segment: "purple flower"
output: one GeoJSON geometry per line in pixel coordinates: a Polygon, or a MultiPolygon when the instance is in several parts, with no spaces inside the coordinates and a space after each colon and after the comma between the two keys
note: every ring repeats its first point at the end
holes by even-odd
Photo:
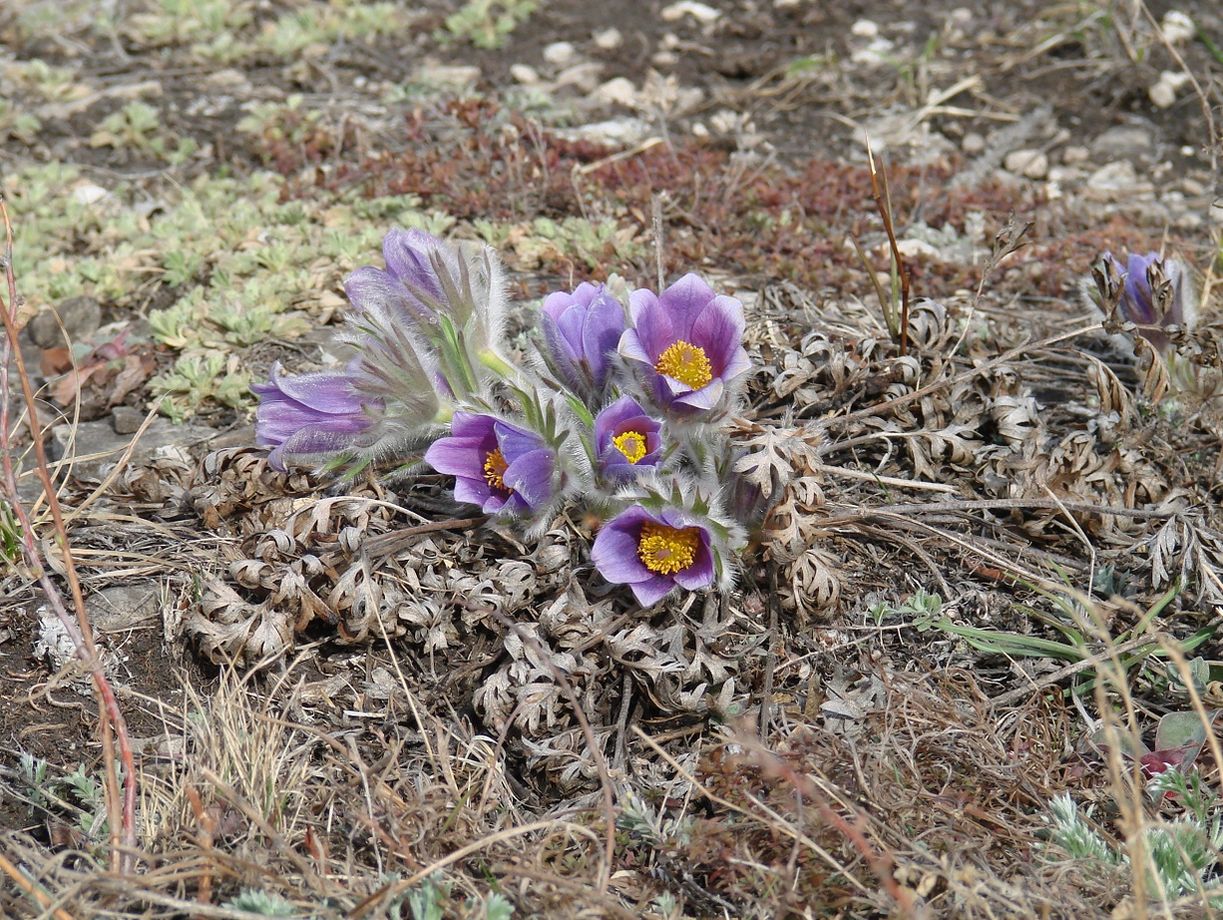
{"type": "Polygon", "coordinates": [[[556,461],[555,453],[534,433],[487,415],[479,415],[459,411],[454,413],[450,435],[437,440],[426,452],[425,459],[437,472],[456,476],[455,495],[456,500],[478,505],[487,513],[503,511],[511,516],[536,513],[554,497],[553,477],[556,461]]]}
{"type": "Polygon", "coordinates": [[[311,373],[292,377],[282,377],[279,362],[272,367],[270,382],[251,386],[260,401],[256,415],[257,444],[273,447],[268,462],[274,469],[285,470],[285,458],[325,457],[352,448],[364,446],[363,434],[374,424],[374,419],[367,411],[367,407],[382,409],[382,401],[363,398],[358,388],[359,379],[352,371],[311,373]]]}
{"type": "Polygon", "coordinates": [[[1156,252],[1129,254],[1125,268],[1111,253],[1105,253],[1105,259],[1111,267],[1124,281],[1117,307],[1123,318],[1141,327],[1138,332],[1162,350],[1170,344],[1168,336],[1157,328],[1172,325],[1192,325],[1196,317],[1196,304],[1188,273],[1180,262],[1174,259],[1164,259],[1156,252]]]}
{"type": "Polygon", "coordinates": [[[434,258],[440,258],[449,270],[454,258],[450,247],[438,238],[419,230],[391,229],[383,239],[383,253],[386,271],[370,266],[358,268],[344,282],[345,291],[354,309],[360,313],[374,312],[383,313],[408,322],[436,323],[434,306],[445,297],[444,287],[433,264],[434,258]]]}
{"type": "Polygon", "coordinates": [[[578,393],[601,393],[606,384],[611,370],[608,354],[615,351],[626,324],[623,307],[602,285],[582,283],[571,293],[558,292],[549,295],[543,302],[541,321],[550,365],[566,386],[578,393]]]}
{"type": "Polygon", "coordinates": [[[657,465],[661,448],[659,435],[660,423],[647,415],[645,411],[632,397],[624,396],[600,412],[594,422],[595,449],[601,471],[612,478],[624,478],[633,475],[639,468],[657,465]]]}
{"type": "Polygon", "coordinates": [[[717,295],[699,276],[689,273],[659,295],[644,289],[634,291],[630,297],[630,308],[634,327],[624,332],[619,344],[620,355],[642,365],[651,395],[661,408],[681,413],[712,409],[723,399],[728,383],[750,371],[751,363],[741,343],[744,326],[742,306],[735,298],[717,295]]]}
{"type": "Polygon", "coordinates": [[[634,506],[622,512],[603,526],[595,540],[591,555],[598,572],[609,582],[629,585],[641,607],[652,606],[677,585],[691,591],[713,584],[715,574],[709,532],[705,527],[692,523],[682,511],[667,509],[656,515],[639,506],[634,506]]]}

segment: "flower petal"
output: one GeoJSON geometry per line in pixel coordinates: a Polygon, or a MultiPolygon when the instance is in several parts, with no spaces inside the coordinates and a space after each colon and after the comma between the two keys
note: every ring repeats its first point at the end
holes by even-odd
{"type": "Polygon", "coordinates": [[[545,447],[520,455],[508,465],[503,474],[505,484],[523,499],[533,512],[548,503],[553,497],[552,479],[555,466],[555,457],[552,451],[545,447]]]}
{"type": "Polygon", "coordinates": [[[631,517],[625,520],[629,512],[625,512],[603,526],[596,537],[591,552],[591,559],[604,579],[614,584],[634,584],[650,580],[656,576],[640,560],[638,553],[641,521],[631,517]]]}
{"type": "Polygon", "coordinates": [[[688,273],[670,286],[659,297],[659,301],[670,321],[674,339],[692,340],[694,323],[716,297],[715,293],[701,277],[694,273],[688,273]]]}
{"type": "Polygon", "coordinates": [[[707,587],[713,583],[714,577],[714,567],[707,534],[703,533],[692,565],[676,573],[672,576],[677,584],[688,590],[697,590],[707,587]]]}
{"type": "Polygon", "coordinates": [[[690,341],[704,349],[711,362],[715,376],[722,376],[724,370],[730,363],[735,353],[741,346],[745,323],[741,304],[734,298],[721,296],[712,299],[695,319],[690,332],[690,341]]]}
{"type": "Polygon", "coordinates": [[[672,579],[657,575],[653,575],[649,580],[629,585],[641,607],[647,608],[652,606],[663,598],[674,589],[675,583],[672,579]]]}
{"type": "Polygon", "coordinates": [[[483,466],[488,452],[482,439],[453,437],[442,437],[433,443],[425,453],[424,459],[436,472],[448,475],[483,480],[483,466]]]}

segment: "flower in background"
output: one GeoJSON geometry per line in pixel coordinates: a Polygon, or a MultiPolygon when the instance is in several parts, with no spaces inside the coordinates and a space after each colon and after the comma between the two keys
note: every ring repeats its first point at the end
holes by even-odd
{"type": "Polygon", "coordinates": [[[690,590],[696,590],[713,584],[715,570],[708,529],[691,521],[687,515],[675,509],[666,509],[656,515],[639,506],[633,506],[608,521],[599,532],[592,549],[592,559],[600,574],[609,582],[629,585],[640,605],[646,607],[653,605],[677,586],[690,590]]]}
{"type": "Polygon", "coordinates": [[[596,415],[594,426],[595,450],[601,472],[612,478],[622,478],[634,475],[640,469],[656,465],[661,454],[660,423],[647,415],[646,411],[632,397],[623,396],[596,415]]]}
{"type": "Polygon", "coordinates": [[[425,459],[437,472],[456,476],[455,499],[480,506],[485,513],[502,512],[517,516],[533,514],[543,509],[555,497],[554,478],[556,455],[537,434],[487,415],[455,412],[450,435],[437,440],[426,452],[425,459]]]}
{"type": "Polygon", "coordinates": [[[384,270],[369,266],[358,268],[344,282],[345,291],[355,311],[381,313],[408,323],[436,324],[437,305],[445,298],[445,289],[438,272],[439,265],[453,274],[458,260],[452,248],[442,240],[420,230],[391,229],[383,239],[384,270]]]}
{"type": "Polygon", "coordinates": [[[559,292],[549,295],[543,302],[541,320],[546,347],[545,360],[564,384],[576,393],[596,396],[603,392],[611,372],[609,353],[615,351],[626,325],[623,307],[602,284],[581,283],[572,293],[559,292]]]}
{"type": "Polygon", "coordinates": [[[348,451],[367,447],[368,433],[375,423],[374,413],[381,412],[384,404],[361,394],[359,376],[351,370],[306,374],[293,377],[283,377],[279,363],[272,367],[270,382],[251,386],[260,401],[256,415],[257,444],[273,447],[268,461],[274,469],[284,470],[286,459],[301,461],[311,459],[324,461],[348,451]]]}
{"type": "Polygon", "coordinates": [[[751,369],[751,362],[742,345],[744,319],[741,303],[728,296],[719,296],[697,275],[689,273],[658,295],[644,288],[630,294],[630,307],[634,327],[624,331],[619,344],[619,354],[641,365],[650,394],[660,408],[681,414],[713,409],[724,401],[730,384],[751,369]]]}
{"type": "Polygon", "coordinates": [[[1188,270],[1176,259],[1165,259],[1155,252],[1129,254],[1125,267],[1110,253],[1106,253],[1104,258],[1110,269],[1123,280],[1117,304],[1119,312],[1124,319],[1139,326],[1139,333],[1162,351],[1170,346],[1169,337],[1157,327],[1176,326],[1192,326],[1196,320],[1196,300],[1188,270]]]}

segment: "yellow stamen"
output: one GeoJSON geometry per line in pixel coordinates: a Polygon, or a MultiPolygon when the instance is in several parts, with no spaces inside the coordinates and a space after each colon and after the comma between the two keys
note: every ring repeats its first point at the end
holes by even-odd
{"type": "Polygon", "coordinates": [[[644,435],[636,431],[629,430],[612,438],[612,442],[615,448],[627,459],[630,464],[636,464],[647,454],[646,439],[644,435]]]}
{"type": "Polygon", "coordinates": [[[490,487],[503,491],[509,491],[505,485],[503,477],[508,467],[507,462],[499,449],[495,449],[487,453],[483,468],[485,478],[490,487]]]}
{"type": "Polygon", "coordinates": [[[711,363],[703,348],[683,340],[678,340],[668,347],[660,356],[655,366],[656,371],[680,381],[695,390],[699,390],[711,382],[713,376],[711,363]]]}
{"type": "Polygon", "coordinates": [[[647,521],[642,527],[639,538],[638,555],[643,564],[651,571],[663,575],[672,575],[693,565],[699,541],[700,528],[675,528],[647,521]]]}

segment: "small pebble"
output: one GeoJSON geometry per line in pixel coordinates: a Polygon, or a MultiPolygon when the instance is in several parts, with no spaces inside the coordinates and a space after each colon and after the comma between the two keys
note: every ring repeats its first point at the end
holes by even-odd
{"type": "Polygon", "coordinates": [[[549,44],[543,50],[543,57],[546,62],[555,66],[564,66],[572,62],[577,53],[572,43],[562,41],[549,44]]]}
{"type": "Polygon", "coordinates": [[[879,33],[879,27],[874,21],[867,19],[859,19],[853,23],[850,33],[857,37],[871,39],[877,37],[879,33]]]}
{"type": "Polygon", "coordinates": [[[1179,44],[1193,39],[1197,31],[1195,23],[1187,14],[1178,10],[1169,10],[1163,17],[1161,28],[1164,38],[1171,44],[1179,44]]]}
{"type": "Polygon", "coordinates": [[[961,146],[964,152],[970,155],[976,155],[981,153],[985,148],[985,139],[978,132],[968,132],[962,139],[961,146]]]}
{"type": "Polygon", "coordinates": [[[702,24],[710,24],[722,16],[720,11],[706,4],[689,0],[681,0],[662,9],[661,16],[664,21],[673,22],[681,19],[685,16],[691,16],[702,24]]]}
{"type": "Polygon", "coordinates": [[[616,77],[599,86],[592,94],[592,100],[605,105],[617,105],[626,108],[632,108],[636,105],[638,93],[632,81],[624,77],[616,77]]]}
{"type": "Polygon", "coordinates": [[[1049,167],[1048,156],[1040,150],[1017,150],[1006,155],[1003,165],[1007,171],[1017,175],[1022,175],[1031,179],[1042,179],[1047,175],[1049,167]]]}
{"type": "Polygon", "coordinates": [[[515,63],[510,68],[510,76],[517,82],[525,85],[536,84],[539,80],[539,76],[536,70],[528,65],[520,63],[515,63]]]}
{"type": "Polygon", "coordinates": [[[1079,145],[1072,145],[1064,148],[1062,152],[1062,162],[1068,165],[1073,165],[1085,162],[1089,158],[1090,152],[1086,147],[1079,145]]]}
{"type": "Polygon", "coordinates": [[[138,430],[144,419],[144,413],[130,406],[117,406],[112,410],[111,419],[113,429],[116,434],[124,435],[133,434],[138,430]]]}
{"type": "Polygon", "coordinates": [[[621,46],[623,42],[623,37],[620,31],[613,27],[596,32],[593,37],[594,44],[601,50],[613,50],[621,46]]]}

